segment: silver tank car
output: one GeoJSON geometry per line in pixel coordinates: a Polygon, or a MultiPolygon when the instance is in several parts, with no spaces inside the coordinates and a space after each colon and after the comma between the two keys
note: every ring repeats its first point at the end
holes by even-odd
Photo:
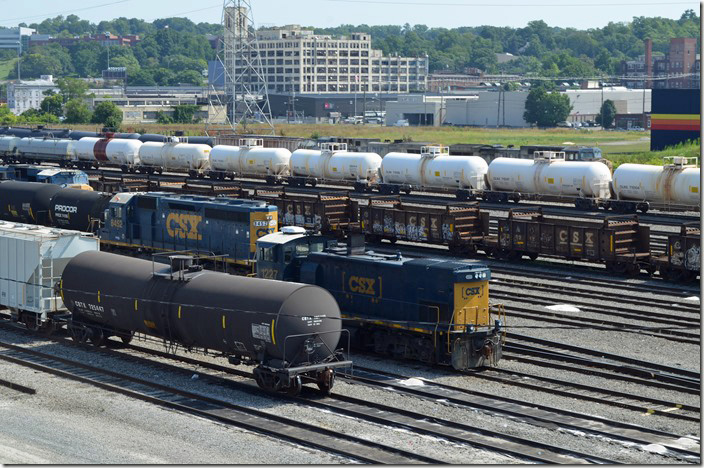
{"type": "Polygon", "coordinates": [[[181,255],[168,256],[171,266],[134,258],[99,252],[85,252],[73,258],[63,271],[61,289],[64,302],[73,315],[69,330],[73,337],[81,341],[90,338],[96,345],[109,336],[118,336],[127,341],[135,331],[176,342],[188,347],[196,347],[221,352],[234,363],[259,364],[254,373],[257,383],[264,389],[298,392],[302,382],[316,382],[323,391],[329,391],[334,380],[334,369],[352,364],[341,359],[336,350],[342,334],[340,312],[334,297],[318,286],[237,276],[202,270],[200,266],[192,265],[192,257],[181,255]]]}
{"type": "Polygon", "coordinates": [[[7,156],[15,154],[17,145],[21,138],[17,137],[8,135],[6,136],[0,136],[0,157],[7,156]]]}
{"type": "Polygon", "coordinates": [[[43,161],[50,161],[64,163],[71,161],[74,157],[74,149],[75,141],[70,139],[42,138],[21,138],[17,145],[17,153],[21,156],[31,159],[40,159],[43,161]]]}

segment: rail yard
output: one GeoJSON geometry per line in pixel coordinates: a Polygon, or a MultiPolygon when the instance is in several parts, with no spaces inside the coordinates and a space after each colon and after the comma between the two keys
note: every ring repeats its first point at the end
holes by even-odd
{"type": "Polygon", "coordinates": [[[0,181],[0,410],[9,414],[10,428],[0,446],[11,462],[60,463],[319,463],[464,464],[701,463],[701,299],[700,170],[696,161],[674,157],[663,166],[622,165],[613,172],[605,162],[572,160],[559,152],[538,151],[529,158],[456,156],[440,145],[425,146],[419,154],[355,152],[326,142],[317,148],[269,148],[255,138],[242,138],[236,146],[205,138],[193,141],[157,135],[68,132],[39,135],[37,130],[3,129],[0,150],[6,180],[0,181]],[[76,428],[70,444],[64,427],[76,428]]]}

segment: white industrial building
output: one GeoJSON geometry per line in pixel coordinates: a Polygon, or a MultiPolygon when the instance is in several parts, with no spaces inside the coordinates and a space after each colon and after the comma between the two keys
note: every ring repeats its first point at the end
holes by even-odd
{"type": "MultiPolygon", "coordinates": [[[[401,95],[398,100],[386,103],[386,125],[393,125],[400,120],[407,120],[410,125],[419,125],[438,126],[444,124],[449,124],[459,126],[500,127],[531,127],[523,118],[528,91],[499,92],[495,91],[479,91],[464,95],[401,95]]],[[[602,89],[581,89],[563,91],[569,98],[573,108],[566,121],[581,122],[595,119],[604,101],[609,99],[614,102],[618,115],[641,115],[651,112],[651,90],[639,90],[622,87],[611,87],[602,89]]]]}
{"type": "Polygon", "coordinates": [[[41,75],[39,80],[12,82],[8,84],[7,92],[8,96],[8,106],[13,114],[19,115],[30,109],[39,109],[42,101],[45,97],[44,92],[50,90],[58,93],[59,89],[57,85],[54,81],[52,75],[41,75]]]}
{"type": "MultiPolygon", "coordinates": [[[[319,93],[381,92],[402,93],[426,89],[428,70],[428,56],[413,57],[383,56],[382,52],[371,48],[371,36],[365,33],[355,33],[337,38],[327,35],[315,35],[312,30],[303,29],[298,25],[289,25],[282,27],[257,30],[257,44],[261,55],[262,69],[269,93],[319,93]]],[[[243,64],[237,59],[235,75],[239,74],[243,64]]]]}

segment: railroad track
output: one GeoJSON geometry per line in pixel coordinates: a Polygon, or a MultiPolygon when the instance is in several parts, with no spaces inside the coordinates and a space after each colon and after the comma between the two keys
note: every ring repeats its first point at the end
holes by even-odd
{"type": "MultiPolygon", "coordinates": [[[[268,394],[273,398],[339,414],[381,425],[404,429],[415,433],[501,453],[531,462],[561,464],[602,463],[612,464],[614,461],[512,435],[496,433],[483,428],[448,420],[347,396],[333,395],[321,399],[319,393],[304,387],[303,395],[296,397],[283,394],[268,394]]],[[[251,373],[166,352],[133,345],[119,346],[121,348],[175,361],[179,361],[199,367],[199,375],[220,385],[257,396],[262,396],[262,391],[251,382],[239,382],[219,376],[201,372],[204,368],[220,373],[235,375],[252,379],[251,373]]],[[[179,372],[189,377],[194,371],[111,349],[102,348],[91,350],[146,365],[155,366],[163,370],[179,372]]],[[[377,461],[372,461],[369,454],[365,460],[346,448],[345,453],[333,452],[363,461],[378,463],[381,458],[377,456],[377,461]]],[[[94,374],[103,370],[80,364],[81,374],[84,378],[87,371],[92,380],[94,374]]],[[[55,342],[80,347],[71,341],[57,338],[55,342]]],[[[52,360],[53,356],[39,353],[38,360],[52,360]]],[[[70,367],[74,362],[59,358],[56,360],[70,367]]],[[[232,405],[219,400],[207,399],[217,405],[223,402],[228,408],[232,405]]],[[[138,384],[148,386],[152,383],[135,379],[138,384]]],[[[111,377],[111,385],[120,377],[108,373],[111,377]]],[[[7,353],[0,351],[0,359],[8,359],[7,353]]],[[[157,386],[160,396],[166,391],[161,386],[157,386]]],[[[18,347],[12,350],[22,353],[26,348],[18,347]]],[[[190,398],[190,394],[179,391],[180,396],[190,398]]],[[[422,456],[416,456],[415,462],[424,461],[422,456]]],[[[440,461],[427,459],[428,463],[443,463],[440,461]]],[[[388,446],[382,446],[384,451],[388,451],[388,446]]],[[[9,356],[10,362],[17,357],[9,356]]],[[[401,450],[400,456],[408,455],[401,450]]],[[[0,343],[0,349],[6,346],[0,343]]],[[[300,443],[299,439],[291,441],[300,443]]]]}
{"type": "MultiPolygon", "coordinates": [[[[633,333],[662,338],[669,340],[692,344],[700,344],[701,335],[684,331],[685,328],[689,329],[700,328],[691,324],[686,326],[670,324],[666,326],[639,326],[628,323],[605,319],[566,314],[551,310],[506,304],[505,308],[507,317],[518,317],[536,320],[538,315],[540,321],[582,328],[586,325],[592,329],[615,331],[619,331],[627,333],[633,333]]],[[[553,302],[549,300],[537,300],[533,299],[525,302],[541,305],[553,302]]],[[[492,293],[493,298],[513,300],[510,296],[492,293]]]]}
{"type": "MultiPolygon", "coordinates": [[[[618,284],[612,285],[619,291],[609,291],[578,288],[574,285],[554,284],[547,285],[543,282],[539,283],[517,278],[503,274],[497,274],[492,268],[492,291],[495,285],[510,287],[524,287],[534,291],[540,291],[552,293],[558,292],[571,297],[617,301],[623,304],[652,307],[657,306],[673,311],[695,314],[700,314],[700,308],[698,303],[678,301],[670,298],[666,299],[659,297],[647,297],[626,295],[623,290],[645,292],[636,288],[625,288],[621,286],[632,286],[628,284],[618,284]]],[[[550,276],[542,279],[552,279],[550,276]]],[[[582,285],[581,280],[576,285],[582,285]]]]}
{"type": "Polygon", "coordinates": [[[519,420],[540,426],[561,427],[584,432],[607,438],[631,443],[648,444],[658,444],[666,447],[671,456],[681,457],[691,461],[700,459],[699,440],[690,439],[691,444],[697,448],[687,447],[678,435],[599,417],[532,403],[526,403],[510,398],[493,395],[489,397],[482,392],[441,384],[421,378],[413,378],[422,382],[422,386],[411,386],[407,384],[407,376],[356,366],[354,376],[350,379],[366,384],[435,401],[441,399],[449,404],[471,408],[492,413],[498,413],[515,420],[519,420]]]}
{"type": "Polygon", "coordinates": [[[94,386],[106,390],[179,411],[215,420],[221,423],[257,432],[276,438],[368,463],[400,464],[423,463],[440,464],[442,461],[410,452],[402,449],[359,438],[221,400],[197,394],[67,359],[0,341],[0,359],[22,366],[94,386]]]}
{"type": "Polygon", "coordinates": [[[511,332],[508,336],[503,358],[547,365],[551,367],[573,372],[592,373],[608,378],[613,378],[669,390],[693,394],[699,394],[701,389],[701,375],[697,372],[645,361],[629,357],[540,338],[511,332]],[[608,370],[612,373],[605,373],[594,369],[608,370]],[[540,360],[533,359],[531,356],[540,358],[540,360]],[[569,365],[559,364],[560,363],[569,363],[569,365]]]}
{"type": "MultiPolygon", "coordinates": [[[[576,313],[589,313],[611,317],[620,317],[633,320],[666,325],[679,328],[699,329],[701,324],[700,317],[690,317],[657,312],[643,311],[630,307],[596,305],[592,302],[572,298],[568,299],[557,299],[548,297],[544,294],[538,294],[542,291],[551,292],[550,288],[539,288],[527,287],[519,292],[508,290],[500,284],[491,288],[492,299],[498,299],[508,301],[517,301],[516,297],[523,303],[527,303],[547,307],[563,302],[568,302],[570,306],[575,306],[580,310],[576,313]],[[533,295],[533,291],[538,292],[533,295]]],[[[626,327],[630,324],[609,320],[594,323],[603,323],[626,327]]],[[[692,310],[686,310],[687,313],[697,313],[692,310]]],[[[601,300],[613,300],[607,297],[601,300]]],[[[543,312],[536,311],[537,315],[543,312]]],[[[562,314],[557,316],[566,317],[562,314]]]]}

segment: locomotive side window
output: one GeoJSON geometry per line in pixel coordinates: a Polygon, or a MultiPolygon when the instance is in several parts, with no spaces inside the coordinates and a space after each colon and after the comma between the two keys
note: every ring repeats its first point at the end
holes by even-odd
{"type": "Polygon", "coordinates": [[[309,248],[308,244],[302,243],[295,245],[295,256],[298,257],[304,257],[308,255],[310,249],[309,248]]]}
{"type": "Polygon", "coordinates": [[[274,247],[260,247],[259,250],[258,259],[264,261],[272,262],[275,261],[274,247]]]}
{"type": "Polygon", "coordinates": [[[292,246],[288,246],[284,247],[284,263],[287,264],[291,262],[293,254],[293,251],[292,246]]]}
{"type": "Polygon", "coordinates": [[[310,244],[310,252],[322,252],[324,249],[324,243],[322,242],[315,242],[310,244]]]}

